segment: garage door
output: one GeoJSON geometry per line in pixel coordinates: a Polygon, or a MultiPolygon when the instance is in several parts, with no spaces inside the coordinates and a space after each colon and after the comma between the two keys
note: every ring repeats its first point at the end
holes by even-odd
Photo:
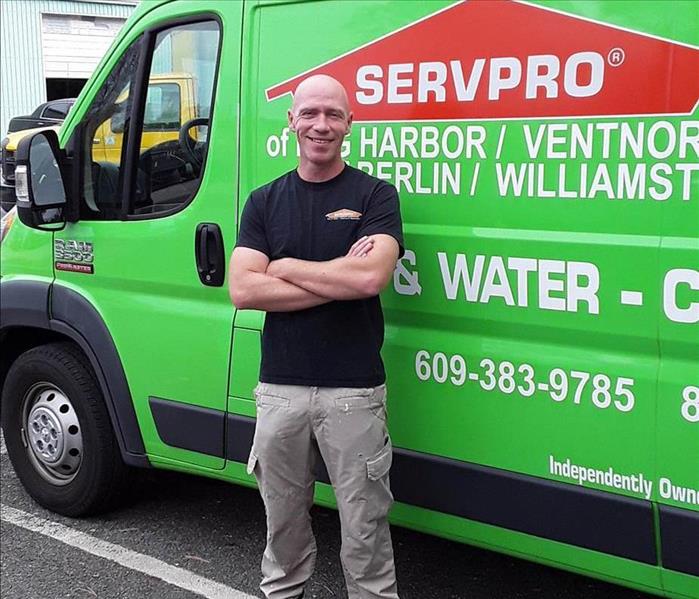
{"type": "Polygon", "coordinates": [[[42,38],[44,69],[44,78],[71,79],[88,79],[123,24],[125,19],[85,16],[42,14],[42,38]]]}

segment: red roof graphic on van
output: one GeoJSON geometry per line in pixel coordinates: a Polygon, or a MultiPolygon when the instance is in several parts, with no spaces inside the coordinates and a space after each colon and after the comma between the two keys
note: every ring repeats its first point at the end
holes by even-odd
{"type": "Polygon", "coordinates": [[[507,0],[468,0],[449,6],[422,19],[266,90],[268,101],[293,92],[298,84],[309,75],[324,73],[334,77],[346,85],[357,121],[457,120],[462,119],[667,114],[690,114],[699,100],[699,48],[665,40],[524,3],[507,0]]]}

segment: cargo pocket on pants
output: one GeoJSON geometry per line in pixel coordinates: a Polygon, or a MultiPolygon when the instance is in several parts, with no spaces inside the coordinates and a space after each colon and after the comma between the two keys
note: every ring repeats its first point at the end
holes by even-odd
{"type": "Polygon", "coordinates": [[[251,451],[248,459],[246,471],[248,475],[250,475],[254,474],[255,467],[257,463],[257,457],[253,451],[251,451]]]}
{"type": "Polygon", "coordinates": [[[392,443],[388,436],[384,447],[375,455],[366,461],[367,477],[364,490],[366,503],[365,508],[366,521],[370,523],[383,523],[393,504],[393,496],[390,489],[389,474],[392,463],[392,443]]]}
{"type": "Polygon", "coordinates": [[[377,481],[382,479],[389,473],[392,463],[392,444],[390,438],[387,438],[386,443],[380,452],[366,461],[368,479],[372,481],[377,481]]]}

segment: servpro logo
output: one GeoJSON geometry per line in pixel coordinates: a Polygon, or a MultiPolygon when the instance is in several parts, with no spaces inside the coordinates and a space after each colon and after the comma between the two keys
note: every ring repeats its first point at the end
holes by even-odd
{"type": "Polygon", "coordinates": [[[604,80],[604,59],[598,52],[578,52],[567,58],[562,69],[561,60],[555,54],[529,56],[524,63],[518,57],[478,58],[465,68],[461,60],[452,60],[447,63],[436,61],[413,63],[389,64],[387,74],[381,65],[367,65],[359,67],[356,78],[357,87],[356,98],[358,103],[366,105],[377,104],[384,101],[388,104],[447,102],[447,91],[459,102],[474,102],[479,92],[484,95],[483,87],[487,85],[487,100],[500,100],[501,95],[509,90],[517,90],[520,97],[532,101],[539,97],[558,98],[561,92],[571,97],[581,98],[594,96],[601,91],[604,80]]]}
{"type": "Polygon", "coordinates": [[[268,101],[292,93],[303,78],[323,72],[340,80],[354,99],[355,121],[463,120],[468,119],[667,114],[691,114],[699,99],[699,48],[657,38],[521,2],[501,0],[459,2],[265,90],[268,101]]]}

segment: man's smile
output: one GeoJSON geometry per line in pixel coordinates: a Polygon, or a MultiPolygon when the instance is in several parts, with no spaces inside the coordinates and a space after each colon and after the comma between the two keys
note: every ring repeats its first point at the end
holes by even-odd
{"type": "Polygon", "coordinates": [[[333,139],[328,139],[318,138],[307,136],[307,140],[308,139],[315,143],[323,145],[324,144],[330,143],[333,139]]]}

